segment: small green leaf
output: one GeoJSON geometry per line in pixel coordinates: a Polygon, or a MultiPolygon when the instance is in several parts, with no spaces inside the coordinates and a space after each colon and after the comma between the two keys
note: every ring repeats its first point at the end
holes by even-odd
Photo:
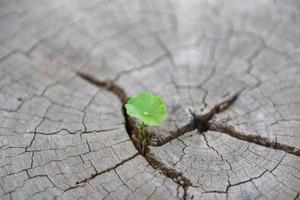
{"type": "Polygon", "coordinates": [[[167,107],[165,103],[160,96],[156,96],[146,92],[138,94],[130,99],[129,100],[125,106],[128,115],[135,118],[139,120],[147,125],[158,126],[160,125],[166,120],[167,116],[167,107]]]}

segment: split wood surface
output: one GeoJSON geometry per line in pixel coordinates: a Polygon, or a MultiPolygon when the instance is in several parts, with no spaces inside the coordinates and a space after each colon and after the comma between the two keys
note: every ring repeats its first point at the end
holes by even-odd
{"type": "Polygon", "coordinates": [[[238,199],[267,199],[288,200],[299,199],[300,189],[300,5],[298,0],[264,0],[260,1],[246,0],[210,1],[162,0],[103,1],[57,0],[53,1],[39,0],[1,0],[0,5],[0,194],[0,200],[47,199],[67,200],[72,199],[154,199],[238,199]],[[160,95],[167,102],[169,115],[167,121],[160,127],[146,127],[151,136],[147,142],[141,142],[138,130],[138,123],[126,115],[123,105],[130,96],[146,91],[160,95]]]}

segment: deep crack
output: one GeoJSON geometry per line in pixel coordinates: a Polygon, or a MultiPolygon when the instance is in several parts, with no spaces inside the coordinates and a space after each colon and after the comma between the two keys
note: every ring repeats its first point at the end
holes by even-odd
{"type": "Polygon", "coordinates": [[[242,140],[262,146],[275,149],[277,150],[281,150],[288,153],[293,154],[297,156],[300,156],[300,149],[296,147],[290,146],[286,144],[279,143],[276,141],[270,141],[268,138],[257,135],[247,135],[244,133],[237,131],[234,127],[230,126],[226,126],[221,124],[211,123],[209,126],[209,130],[214,131],[221,132],[219,133],[224,133],[240,140],[242,140]]]}
{"type": "Polygon", "coordinates": [[[167,143],[185,134],[186,133],[190,132],[196,129],[196,127],[193,119],[191,122],[182,127],[175,131],[170,132],[167,137],[161,138],[157,138],[156,144],[151,144],[149,145],[156,146],[162,146],[167,143]]]}
{"type": "Polygon", "coordinates": [[[145,157],[146,159],[153,168],[160,171],[167,177],[171,178],[172,180],[173,181],[178,184],[178,186],[182,187],[182,188],[184,192],[182,199],[187,199],[187,188],[191,186],[193,186],[192,182],[180,172],[179,172],[175,169],[167,167],[165,164],[155,158],[155,156],[151,153],[147,153],[145,157]]]}
{"type": "MultiPolygon", "coordinates": [[[[127,103],[128,98],[125,92],[122,88],[115,84],[111,81],[100,81],[91,76],[90,75],[80,71],[76,74],[90,83],[98,87],[103,88],[115,94],[120,100],[122,104],[122,111],[125,121],[126,130],[134,145],[139,153],[124,160],[116,165],[105,170],[100,172],[97,172],[89,177],[81,181],[76,182],[77,185],[88,181],[102,174],[115,169],[126,162],[134,158],[138,155],[142,155],[151,166],[155,169],[159,171],[167,177],[183,188],[184,193],[182,198],[187,200],[187,189],[189,186],[193,186],[191,181],[187,178],[180,172],[174,169],[166,167],[163,163],[156,159],[154,155],[150,153],[148,146],[149,141],[144,142],[141,137],[138,126],[137,126],[136,122],[127,115],[124,105],[127,103]]],[[[191,123],[177,131],[177,134],[183,134],[190,131],[194,129],[193,121],[191,123]]]]}
{"type": "Polygon", "coordinates": [[[194,113],[190,111],[193,118],[192,119],[189,123],[175,131],[170,132],[167,137],[166,137],[162,139],[158,139],[157,146],[161,146],[179,137],[180,136],[197,129],[201,132],[200,133],[208,131],[210,129],[210,125],[209,121],[217,114],[222,112],[229,108],[236,100],[239,94],[240,93],[238,93],[233,96],[222,102],[216,105],[207,113],[203,115],[199,115],[194,113]]]}
{"type": "MultiPolygon", "coordinates": [[[[125,121],[126,130],[134,145],[139,153],[136,154],[126,159],[114,166],[100,172],[98,172],[83,180],[76,183],[77,185],[88,181],[102,174],[115,169],[126,162],[134,158],[138,155],[142,155],[153,168],[159,171],[167,177],[174,181],[178,186],[183,188],[184,193],[182,197],[183,199],[187,199],[187,188],[193,186],[192,182],[181,173],[175,169],[167,167],[166,165],[157,159],[155,157],[150,151],[148,145],[153,146],[161,146],[187,133],[197,129],[202,134],[208,131],[215,131],[229,135],[235,138],[262,146],[280,150],[299,156],[300,152],[298,148],[275,142],[269,141],[268,138],[257,136],[246,135],[237,131],[232,127],[228,127],[223,125],[210,122],[213,117],[219,113],[223,112],[229,108],[237,99],[240,93],[234,95],[222,102],[214,106],[208,113],[201,115],[191,112],[192,119],[189,123],[175,131],[170,132],[167,137],[161,139],[151,132],[150,137],[147,141],[143,141],[141,137],[140,131],[135,121],[127,115],[124,105],[127,103],[128,98],[125,92],[122,88],[111,81],[100,81],[86,73],[78,71],[77,75],[94,85],[98,87],[103,88],[115,94],[120,100],[122,104],[122,111],[125,121]],[[151,139],[155,139],[156,143],[154,145],[151,139]]],[[[209,193],[213,192],[222,193],[227,193],[229,188],[229,187],[245,183],[244,182],[244,181],[237,184],[228,184],[226,191],[206,191],[209,193]]],[[[222,156],[213,148],[208,144],[206,136],[204,134],[204,139],[209,147],[213,149],[222,159],[222,156]]],[[[260,176],[252,178],[246,182],[259,178],[269,170],[265,170],[260,176]]]]}

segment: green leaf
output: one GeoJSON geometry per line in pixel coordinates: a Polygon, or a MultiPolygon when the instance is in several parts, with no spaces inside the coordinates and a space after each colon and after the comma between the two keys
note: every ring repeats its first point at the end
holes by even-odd
{"type": "Polygon", "coordinates": [[[165,103],[160,96],[156,96],[146,92],[138,94],[130,99],[129,100],[125,106],[128,115],[135,118],[139,120],[147,125],[158,126],[160,125],[166,120],[167,116],[167,107],[165,103]]]}

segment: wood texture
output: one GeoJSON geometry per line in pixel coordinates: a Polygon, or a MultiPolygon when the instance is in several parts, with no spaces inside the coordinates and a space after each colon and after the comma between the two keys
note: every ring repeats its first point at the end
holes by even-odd
{"type": "Polygon", "coordinates": [[[81,1],[1,0],[0,8],[0,199],[184,199],[299,199],[300,189],[300,11],[300,4],[295,0],[273,1],[269,0],[189,1],[172,0],[130,1],[81,1]],[[140,146],[136,123],[125,114],[123,108],[126,99],[142,91],[148,91],[163,96],[168,106],[169,117],[161,127],[146,127],[152,136],[142,153],[140,146]],[[207,120],[203,117],[219,104],[237,95],[237,99],[226,109],[221,109],[207,120]]]}

